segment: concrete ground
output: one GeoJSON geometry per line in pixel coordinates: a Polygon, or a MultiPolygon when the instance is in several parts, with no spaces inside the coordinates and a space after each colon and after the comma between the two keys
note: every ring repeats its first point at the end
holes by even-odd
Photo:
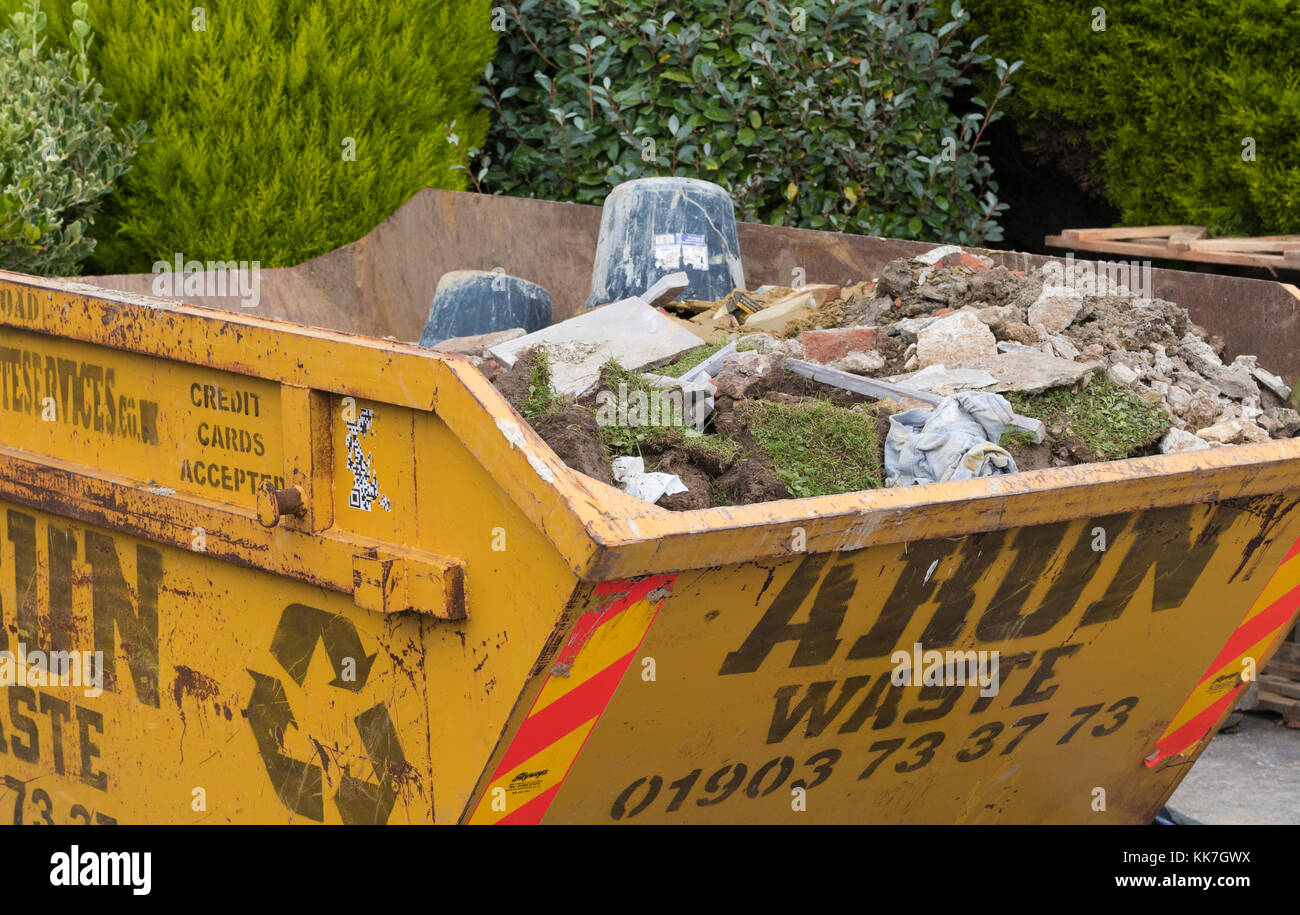
{"type": "Polygon", "coordinates": [[[1300,824],[1300,730],[1282,726],[1280,715],[1271,712],[1254,711],[1245,713],[1238,727],[1217,734],[1167,804],[1179,813],[1206,824],[1221,825],[1300,824]]]}

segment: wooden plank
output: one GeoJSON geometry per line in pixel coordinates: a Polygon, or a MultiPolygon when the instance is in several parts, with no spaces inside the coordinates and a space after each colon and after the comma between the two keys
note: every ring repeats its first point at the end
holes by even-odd
{"type": "Polygon", "coordinates": [[[1071,229],[1062,230],[1061,237],[1081,241],[1099,241],[1141,238],[1167,238],[1176,234],[1192,234],[1196,237],[1204,237],[1207,233],[1206,226],[1177,225],[1158,226],[1114,227],[1071,229]]]}
{"type": "Polygon", "coordinates": [[[1284,641],[1279,646],[1277,651],[1274,656],[1274,661],[1280,660],[1291,663],[1300,664],[1300,643],[1292,641],[1284,641]]]}
{"type": "Polygon", "coordinates": [[[1263,670],[1263,673],[1269,674],[1300,682],[1300,664],[1293,662],[1282,660],[1275,656],[1263,670]]]}
{"type": "Polygon", "coordinates": [[[1246,253],[1257,252],[1278,252],[1288,250],[1300,249],[1300,240],[1266,240],[1254,238],[1216,238],[1196,241],[1192,241],[1189,246],[1192,251],[1220,251],[1246,253]]]}
{"type": "Polygon", "coordinates": [[[1176,260],[1255,267],[1270,269],[1288,266],[1281,255],[1252,254],[1212,251],[1183,252],[1164,246],[1116,241],[1097,242],[1083,241],[1071,242],[1060,236],[1046,236],[1045,245],[1116,255],[1134,255],[1143,258],[1176,260]]]}
{"type": "Polygon", "coordinates": [[[1259,676],[1261,695],[1268,692],[1300,701],[1300,683],[1283,677],[1264,673],[1259,676]]]}
{"type": "Polygon", "coordinates": [[[1190,247],[1192,243],[1207,236],[1207,230],[1203,227],[1198,227],[1195,231],[1176,232],[1171,235],[1168,242],[1169,246],[1176,249],[1184,250],[1190,247]]]}
{"type": "Polygon", "coordinates": [[[1285,697],[1260,689],[1258,708],[1276,712],[1282,715],[1285,724],[1289,727],[1300,728],[1300,700],[1285,697]]]}

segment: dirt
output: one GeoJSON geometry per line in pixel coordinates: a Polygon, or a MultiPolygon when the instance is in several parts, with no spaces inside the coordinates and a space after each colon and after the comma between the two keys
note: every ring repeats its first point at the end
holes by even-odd
{"type": "Polygon", "coordinates": [[[538,356],[538,352],[536,347],[519,354],[513,366],[501,373],[493,380],[493,384],[517,412],[524,413],[524,405],[528,398],[533,368],[538,356]]]}
{"type": "MultiPolygon", "coordinates": [[[[719,395],[705,440],[716,441],[718,436],[729,438],[740,445],[739,455],[727,461],[716,449],[692,446],[689,441],[667,437],[651,439],[639,448],[648,470],[676,474],[689,491],[661,498],[657,505],[673,511],[687,511],[722,505],[737,505],[791,498],[790,493],[773,469],[773,465],[749,431],[734,400],[719,395]]],[[[568,466],[600,481],[613,485],[610,470],[611,455],[607,452],[595,416],[596,401],[594,393],[578,403],[568,403],[555,412],[528,418],[531,426],[568,466]]],[[[786,403],[826,400],[842,408],[869,401],[865,396],[826,385],[786,372],[777,377],[760,397],[786,403]]],[[[514,366],[493,382],[518,411],[528,399],[535,353],[523,353],[514,366]]],[[[878,426],[882,443],[888,428],[888,413],[883,413],[878,426]]],[[[617,388],[613,379],[603,376],[598,389],[617,388]]]]}
{"type": "Polygon", "coordinates": [[[570,404],[558,412],[532,418],[530,422],[533,428],[567,465],[602,482],[613,484],[610,460],[606,452],[594,414],[589,408],[575,404],[570,404]]]}
{"type": "Polygon", "coordinates": [[[1153,299],[1145,308],[1135,309],[1127,299],[1112,297],[1086,297],[1084,305],[1074,323],[1063,332],[1079,348],[1098,343],[1108,351],[1121,349],[1140,350],[1151,344],[1159,344],[1175,348],[1190,326],[1187,312],[1173,303],[1153,299]]]}

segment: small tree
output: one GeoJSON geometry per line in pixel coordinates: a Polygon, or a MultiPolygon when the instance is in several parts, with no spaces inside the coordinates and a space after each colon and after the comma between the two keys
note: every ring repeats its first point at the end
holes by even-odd
{"type": "Polygon", "coordinates": [[[102,86],[90,77],[87,54],[95,36],[86,20],[87,3],[72,4],[73,20],[67,50],[45,51],[43,33],[48,20],[38,0],[27,0],[22,11],[11,15],[11,27],[0,33],[0,268],[41,275],[75,275],[96,244],[87,231],[104,200],[125,173],[146,132],[142,120],[115,134],[108,122],[116,106],[102,99],[102,86]]]}

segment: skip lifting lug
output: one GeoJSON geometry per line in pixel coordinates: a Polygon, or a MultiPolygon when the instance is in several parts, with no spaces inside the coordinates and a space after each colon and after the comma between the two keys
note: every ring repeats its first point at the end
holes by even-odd
{"type": "Polygon", "coordinates": [[[275,528],[283,516],[299,516],[305,511],[303,494],[299,487],[293,486],[286,489],[277,489],[272,481],[264,479],[257,489],[256,508],[259,523],[266,528],[275,528]]]}

